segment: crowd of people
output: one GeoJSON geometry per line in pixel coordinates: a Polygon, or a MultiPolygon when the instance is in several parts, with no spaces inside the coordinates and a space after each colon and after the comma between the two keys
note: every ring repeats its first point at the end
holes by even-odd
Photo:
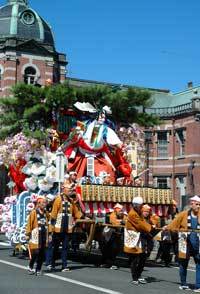
{"type": "MultiPolygon", "coordinates": [[[[112,269],[117,269],[116,258],[121,250],[129,257],[129,261],[132,279],[132,284],[136,285],[141,284],[145,284],[147,281],[142,275],[145,264],[147,260],[150,256],[154,247],[154,239],[159,240],[159,247],[155,261],[162,259],[165,265],[169,267],[171,260],[171,251],[175,256],[175,261],[179,263],[180,283],[179,289],[184,290],[190,289],[187,283],[187,269],[190,257],[193,257],[196,265],[196,273],[195,292],[200,292],[200,254],[199,250],[200,244],[199,240],[200,218],[200,198],[197,196],[190,198],[189,209],[178,213],[175,201],[171,219],[165,226],[157,215],[153,214],[150,206],[143,203],[143,199],[140,197],[133,198],[132,207],[128,214],[123,210],[123,206],[118,203],[114,206],[114,210],[109,216],[109,225],[103,227],[99,240],[99,245],[102,255],[100,267],[108,267],[112,269]]],[[[80,203],[77,201],[75,179],[73,177],[66,178],[62,186],[61,194],[56,197],[53,203],[47,203],[46,197],[38,196],[36,207],[30,214],[28,220],[26,228],[26,235],[30,260],[28,270],[29,274],[41,275],[42,264],[45,261],[48,270],[53,271],[56,267],[56,259],[61,245],[61,250],[62,272],[70,271],[68,264],[68,249],[69,239],[74,227],[74,222],[79,219],[85,219],[85,215],[81,208],[80,203]]]]}

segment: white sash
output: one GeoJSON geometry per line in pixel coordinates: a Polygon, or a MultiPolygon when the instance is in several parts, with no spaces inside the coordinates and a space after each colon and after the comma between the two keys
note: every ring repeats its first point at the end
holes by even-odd
{"type": "Polygon", "coordinates": [[[62,213],[58,213],[56,220],[55,227],[55,228],[60,229],[61,228],[62,220],[62,213]]]}
{"type": "Polygon", "coordinates": [[[39,244],[39,230],[40,229],[36,228],[32,230],[31,235],[30,243],[37,245],[39,244]]]}
{"type": "Polygon", "coordinates": [[[132,230],[127,230],[125,227],[124,232],[124,245],[129,248],[135,248],[137,247],[142,248],[142,246],[140,238],[140,232],[136,232],[132,230]]]}
{"type": "MultiPolygon", "coordinates": [[[[58,213],[56,221],[55,228],[60,229],[61,229],[62,223],[62,219],[63,215],[62,213],[58,213]]],[[[73,219],[72,214],[69,214],[67,215],[68,219],[68,230],[71,230],[73,228],[74,224],[74,217],[73,219]]]]}
{"type": "Polygon", "coordinates": [[[186,257],[187,249],[187,241],[188,233],[186,232],[179,232],[178,236],[179,235],[178,249],[179,253],[184,254],[186,257]]]}
{"type": "Polygon", "coordinates": [[[68,214],[68,230],[72,230],[74,226],[74,217],[73,219],[72,214],[68,214]]]}

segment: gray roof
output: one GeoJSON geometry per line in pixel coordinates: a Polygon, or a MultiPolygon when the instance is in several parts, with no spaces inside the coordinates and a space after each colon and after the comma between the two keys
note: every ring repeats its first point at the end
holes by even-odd
{"type": "Polygon", "coordinates": [[[29,40],[33,39],[44,44],[48,44],[54,46],[54,40],[52,31],[50,27],[38,14],[38,13],[28,6],[26,1],[20,0],[16,1],[11,1],[6,5],[0,8],[0,39],[15,38],[25,40],[29,40]]]}
{"type": "Polygon", "coordinates": [[[192,87],[180,92],[176,93],[168,92],[170,93],[160,93],[162,92],[153,93],[153,98],[154,104],[153,102],[152,108],[162,108],[175,107],[189,103],[191,103],[192,99],[197,95],[199,96],[200,90],[200,86],[195,86],[197,87],[192,87]]]}

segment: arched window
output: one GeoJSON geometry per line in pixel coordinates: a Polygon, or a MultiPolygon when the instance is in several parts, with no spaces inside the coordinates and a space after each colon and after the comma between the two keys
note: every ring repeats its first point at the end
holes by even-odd
{"type": "Polygon", "coordinates": [[[36,69],[30,66],[31,67],[27,67],[24,71],[24,82],[27,84],[35,84],[36,82],[36,69]]]}

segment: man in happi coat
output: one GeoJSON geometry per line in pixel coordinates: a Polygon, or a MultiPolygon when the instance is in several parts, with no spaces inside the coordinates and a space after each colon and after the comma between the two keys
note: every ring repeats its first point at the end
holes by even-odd
{"type": "Polygon", "coordinates": [[[82,213],[76,204],[74,200],[76,197],[75,191],[75,187],[74,183],[71,183],[67,178],[62,187],[62,193],[56,197],[55,201],[54,201],[51,213],[51,221],[53,232],[53,255],[52,268],[55,269],[55,264],[56,256],[58,252],[60,244],[61,242],[62,248],[61,252],[62,266],[62,272],[66,272],[70,270],[67,264],[67,252],[69,237],[69,233],[72,233],[72,229],[74,224],[74,221],[82,217],[82,213]]]}
{"type": "MultiPolygon", "coordinates": [[[[148,204],[144,204],[142,208],[142,215],[148,224],[155,225],[156,228],[160,227],[160,218],[156,214],[152,213],[152,209],[148,204]]],[[[151,235],[147,233],[146,236],[145,241],[146,239],[146,248],[143,249],[145,249],[146,257],[147,258],[149,257],[153,249],[154,245],[154,241],[151,235]]],[[[143,234],[145,234],[144,232],[143,234]]]]}
{"type": "Polygon", "coordinates": [[[181,285],[178,287],[182,290],[190,290],[189,286],[188,286],[186,281],[187,275],[187,269],[190,257],[193,257],[196,265],[196,275],[195,292],[200,292],[200,243],[199,239],[200,235],[200,231],[199,232],[191,231],[189,232],[188,230],[200,230],[200,200],[199,196],[195,196],[190,199],[190,209],[180,212],[170,224],[164,228],[173,232],[179,231],[178,249],[179,251],[178,255],[179,259],[179,272],[181,285]]]}
{"type": "Polygon", "coordinates": [[[124,252],[129,253],[130,264],[132,277],[133,279],[132,284],[136,285],[141,284],[146,284],[146,279],[141,276],[144,268],[146,257],[145,249],[146,239],[146,235],[154,232],[155,225],[149,224],[144,218],[142,214],[143,200],[141,197],[134,197],[132,203],[133,207],[130,211],[127,218],[125,227],[124,242],[124,252]]]}
{"type": "Polygon", "coordinates": [[[28,270],[29,274],[32,274],[41,275],[41,270],[43,262],[45,258],[45,252],[46,248],[48,245],[48,241],[50,241],[51,237],[51,227],[49,221],[49,215],[47,211],[46,213],[46,204],[47,204],[46,200],[44,196],[38,196],[37,201],[36,208],[31,212],[28,218],[28,220],[26,228],[26,233],[28,244],[29,253],[30,261],[28,270]],[[34,265],[36,262],[36,269],[34,269],[34,265]]]}
{"type": "Polygon", "coordinates": [[[113,207],[114,211],[110,214],[109,219],[110,224],[114,226],[118,226],[120,227],[105,227],[103,231],[101,240],[100,244],[100,248],[102,253],[101,267],[109,267],[114,270],[117,270],[118,268],[115,264],[116,257],[117,255],[120,251],[122,243],[122,229],[119,225],[124,225],[126,220],[127,215],[125,214],[123,209],[123,205],[122,205],[118,203],[113,207]]]}

